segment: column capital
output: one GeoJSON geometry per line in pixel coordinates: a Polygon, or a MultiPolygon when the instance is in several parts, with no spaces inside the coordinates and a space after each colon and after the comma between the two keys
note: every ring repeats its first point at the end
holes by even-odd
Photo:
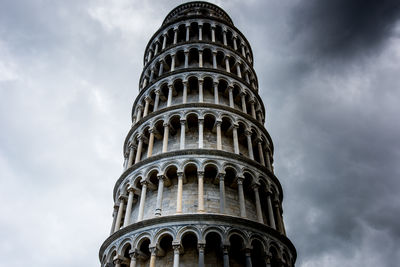
{"type": "Polygon", "coordinates": [[[161,92],[160,88],[158,88],[154,91],[156,95],[159,95],[161,92]]]}
{"type": "Polygon", "coordinates": [[[232,128],[238,129],[239,128],[239,124],[235,123],[233,125],[232,123],[232,128]]]}
{"type": "Polygon", "coordinates": [[[221,119],[217,119],[215,122],[216,126],[221,126],[222,122],[222,120],[221,119]]]}
{"type": "Polygon", "coordinates": [[[258,190],[260,185],[256,183],[252,183],[251,186],[251,187],[254,191],[258,190]]]}
{"type": "Polygon", "coordinates": [[[233,39],[237,39],[237,34],[235,32],[232,36],[233,39]]]}
{"type": "Polygon", "coordinates": [[[150,96],[148,95],[146,95],[144,99],[145,101],[150,103],[152,100],[150,96]]]}
{"type": "Polygon", "coordinates": [[[149,247],[149,252],[150,250],[151,255],[156,255],[157,249],[157,247],[155,246],[151,246],[153,247],[149,247]]]}
{"type": "Polygon", "coordinates": [[[178,30],[178,26],[174,26],[173,29],[173,31],[177,31],[178,30]]]}
{"type": "Polygon", "coordinates": [[[238,175],[237,180],[238,185],[241,184],[243,184],[244,178],[243,176],[239,176],[238,175]]]}
{"type": "Polygon", "coordinates": [[[168,122],[164,122],[163,125],[163,127],[169,127],[169,123],[168,122]]]}
{"type": "Polygon", "coordinates": [[[146,185],[146,186],[150,183],[146,180],[142,180],[144,181],[140,181],[140,183],[142,186],[146,185]]]}
{"type": "Polygon", "coordinates": [[[202,84],[204,81],[204,79],[200,79],[202,78],[198,79],[198,82],[202,84]]]}
{"type": "Polygon", "coordinates": [[[223,181],[225,177],[225,173],[218,173],[217,176],[220,181],[223,181]]]}
{"type": "Polygon", "coordinates": [[[199,177],[202,176],[200,177],[204,177],[204,171],[198,171],[197,173],[199,177]]]}
{"type": "Polygon", "coordinates": [[[182,177],[184,176],[184,172],[177,172],[178,179],[180,177],[182,177]]]}
{"type": "Polygon", "coordinates": [[[128,251],[129,255],[131,258],[132,259],[137,258],[138,254],[136,250],[137,249],[132,249],[128,251]]]}
{"type": "Polygon", "coordinates": [[[133,192],[134,193],[136,189],[131,185],[127,188],[127,192],[130,192],[128,193],[133,192]]]}
{"type": "Polygon", "coordinates": [[[249,103],[254,104],[255,103],[255,99],[256,98],[252,97],[249,99],[249,103]]]}
{"type": "Polygon", "coordinates": [[[157,175],[158,180],[166,181],[164,180],[167,179],[167,177],[163,174],[159,175],[157,175]]]}
{"type": "Polygon", "coordinates": [[[180,123],[183,124],[187,123],[186,122],[186,119],[180,119],[180,123]]]}
{"type": "Polygon", "coordinates": [[[197,245],[199,250],[204,250],[206,245],[205,243],[198,243],[198,245],[197,245]]]}
{"type": "Polygon", "coordinates": [[[247,136],[251,136],[252,134],[251,130],[246,129],[245,132],[246,137],[247,136]]]}
{"type": "Polygon", "coordinates": [[[124,195],[120,195],[118,198],[118,199],[121,203],[121,201],[126,201],[126,198],[128,198],[124,195]]]}

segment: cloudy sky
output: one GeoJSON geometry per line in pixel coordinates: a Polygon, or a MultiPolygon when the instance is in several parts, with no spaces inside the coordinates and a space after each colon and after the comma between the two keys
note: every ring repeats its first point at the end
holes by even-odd
{"type": "MultiPolygon", "coordinates": [[[[400,6],[397,0],[339,0],[329,1],[307,0],[237,0],[223,1],[214,1],[230,14],[235,24],[247,37],[253,49],[260,90],[267,112],[267,127],[275,143],[275,169],[284,189],[284,218],[289,236],[298,250],[297,266],[397,266],[400,261],[400,122],[400,6]]],[[[122,144],[130,125],[131,106],[137,93],[144,49],[150,37],[160,26],[167,13],[182,1],[138,0],[1,0],[0,8],[0,266],[99,266],[98,249],[109,232],[112,220],[112,188],[122,170],[122,144]]]]}

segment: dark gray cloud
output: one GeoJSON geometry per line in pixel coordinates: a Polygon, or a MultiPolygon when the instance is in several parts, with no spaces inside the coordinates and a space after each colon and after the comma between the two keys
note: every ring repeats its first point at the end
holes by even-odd
{"type": "Polygon", "coordinates": [[[380,1],[370,0],[346,0],[324,1],[313,0],[299,2],[292,12],[290,20],[293,27],[293,36],[305,39],[305,49],[314,54],[317,59],[324,58],[331,60],[336,57],[343,59],[356,57],[374,52],[381,46],[385,44],[387,36],[391,34],[396,23],[400,17],[400,2],[396,0],[384,0],[380,1]]]}

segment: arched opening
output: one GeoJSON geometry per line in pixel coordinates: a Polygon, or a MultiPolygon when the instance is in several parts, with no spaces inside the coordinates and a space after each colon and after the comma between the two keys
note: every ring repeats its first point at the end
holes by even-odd
{"type": "Polygon", "coordinates": [[[239,154],[244,156],[249,157],[247,142],[247,137],[245,132],[246,130],[246,126],[241,122],[239,122],[239,126],[237,130],[238,134],[239,152],[239,154]]]}
{"type": "Polygon", "coordinates": [[[131,259],[129,253],[131,249],[131,245],[130,244],[126,244],[121,251],[122,252],[121,254],[123,257],[123,261],[121,265],[121,267],[129,267],[130,265],[131,260],[129,259],[131,259]]]}
{"type": "Polygon", "coordinates": [[[216,166],[212,164],[209,164],[205,166],[204,171],[204,201],[205,211],[209,213],[219,213],[219,202],[220,204],[219,195],[219,186],[218,182],[216,178],[218,173],[218,170],[216,166]]]}
{"type": "Polygon", "coordinates": [[[183,50],[179,50],[175,55],[175,69],[180,69],[184,68],[185,59],[185,55],[183,50]]]}
{"type": "Polygon", "coordinates": [[[241,104],[241,90],[237,84],[236,83],[233,87],[233,91],[232,94],[233,92],[234,105],[235,109],[237,109],[241,111],[242,111],[241,104]]]}
{"type": "Polygon", "coordinates": [[[187,130],[185,138],[185,148],[190,149],[195,149],[199,147],[199,125],[198,118],[197,114],[192,113],[187,116],[186,120],[187,130]]]}
{"type": "Polygon", "coordinates": [[[280,262],[278,253],[277,249],[273,246],[271,246],[271,249],[270,247],[269,251],[271,255],[270,263],[271,267],[280,267],[280,262]]]}
{"type": "Polygon", "coordinates": [[[162,120],[158,120],[154,125],[153,130],[154,138],[153,149],[152,154],[153,156],[161,153],[162,151],[163,141],[164,129],[164,125],[163,127],[164,121],[162,120]]]}
{"type": "Polygon", "coordinates": [[[251,174],[247,172],[244,172],[243,191],[244,191],[245,203],[246,214],[248,219],[256,221],[257,219],[256,207],[255,202],[255,197],[254,192],[252,186],[253,182],[253,178],[251,174]]]}
{"type": "Polygon", "coordinates": [[[188,89],[187,102],[190,103],[197,103],[199,98],[199,85],[198,78],[194,76],[191,76],[188,80],[188,89]]]}
{"type": "Polygon", "coordinates": [[[172,27],[167,31],[167,33],[166,38],[167,36],[166,48],[167,48],[173,45],[174,33],[174,31],[172,27]]]}
{"type": "Polygon", "coordinates": [[[214,92],[213,85],[213,79],[210,77],[205,77],[203,81],[203,102],[208,103],[214,103],[214,95],[213,90],[214,92]]]}
{"type": "Polygon", "coordinates": [[[150,251],[149,249],[150,241],[148,238],[144,238],[139,242],[137,250],[138,256],[137,260],[138,266],[148,266],[150,257],[150,251]]]}
{"type": "Polygon", "coordinates": [[[243,238],[236,234],[233,234],[229,239],[230,244],[229,253],[230,262],[230,266],[245,266],[245,263],[244,242],[243,238]]]}
{"type": "Polygon", "coordinates": [[[220,81],[219,79],[218,85],[219,103],[224,105],[229,106],[229,99],[228,84],[226,80],[221,79],[220,81]]]}
{"type": "Polygon", "coordinates": [[[217,149],[217,143],[216,122],[215,116],[210,114],[206,114],[204,118],[204,122],[203,139],[203,143],[204,143],[203,147],[207,149],[217,149]]]}
{"type": "Polygon", "coordinates": [[[196,22],[192,22],[190,25],[190,41],[198,41],[199,39],[199,34],[198,36],[199,32],[198,23],[196,22]]]}
{"type": "Polygon", "coordinates": [[[223,36],[222,27],[220,25],[216,25],[215,32],[215,39],[216,43],[223,44],[223,36]]]}
{"type": "Polygon", "coordinates": [[[233,35],[231,31],[229,29],[227,32],[227,43],[228,47],[231,47],[229,48],[234,49],[233,40],[233,35]]]}
{"type": "Polygon", "coordinates": [[[181,26],[180,24],[178,28],[177,39],[177,43],[181,43],[186,41],[186,29],[185,24],[181,24],[181,26]]]}
{"type": "Polygon", "coordinates": [[[180,266],[196,266],[198,262],[198,251],[197,247],[198,241],[196,235],[193,233],[189,232],[183,235],[181,243],[183,248],[184,253],[181,255],[180,260],[180,266]]]}
{"type": "Polygon", "coordinates": [[[222,139],[222,150],[230,152],[234,152],[233,135],[233,125],[232,121],[228,118],[223,116],[221,125],[222,139]]]}
{"type": "Polygon", "coordinates": [[[172,103],[176,105],[181,104],[182,104],[183,100],[183,83],[181,79],[176,79],[173,84],[174,92],[174,97],[172,103]]]}
{"type": "Polygon", "coordinates": [[[180,130],[181,126],[180,121],[180,117],[179,115],[175,115],[171,117],[169,123],[169,130],[168,147],[168,151],[172,151],[179,150],[180,146],[180,130]]]}
{"type": "Polygon", "coordinates": [[[220,235],[214,232],[211,232],[206,235],[205,257],[205,266],[223,266],[223,255],[222,246],[223,246],[220,235]]]}
{"type": "Polygon", "coordinates": [[[233,199],[232,203],[230,203],[226,201],[225,210],[226,213],[235,216],[240,216],[240,211],[238,203],[238,193],[236,181],[237,177],[237,173],[235,169],[231,167],[227,167],[226,169],[225,167],[225,178],[224,176],[225,189],[226,199],[233,199]]]}
{"type": "Polygon", "coordinates": [[[172,266],[173,264],[174,251],[173,250],[172,243],[173,239],[171,235],[167,234],[166,234],[161,237],[159,241],[158,252],[159,257],[156,258],[156,266],[172,266]]]}
{"type": "MultiPolygon", "coordinates": [[[[184,187],[182,200],[183,199],[192,199],[194,198],[193,193],[196,192],[195,200],[196,198],[197,200],[198,188],[198,179],[197,166],[192,163],[188,163],[184,168],[184,176],[187,183],[184,187]]],[[[198,206],[198,204],[196,200],[195,203],[187,203],[183,202],[182,207],[183,213],[193,213],[197,212],[198,206]]]]}
{"type": "Polygon", "coordinates": [[[251,246],[252,244],[251,256],[252,266],[262,267],[266,267],[265,256],[264,248],[262,244],[259,240],[256,239],[252,241],[251,246]]]}
{"type": "Polygon", "coordinates": [[[225,55],[222,51],[218,51],[216,57],[217,69],[225,71],[226,70],[225,65],[225,55]]]}
{"type": "Polygon", "coordinates": [[[213,59],[212,52],[209,48],[205,48],[203,51],[203,66],[206,68],[213,68],[213,59]]]}
{"type": "Polygon", "coordinates": [[[189,64],[188,64],[190,68],[195,68],[199,67],[199,53],[197,49],[195,48],[191,48],[189,51],[189,64]]]}
{"type": "Polygon", "coordinates": [[[204,23],[203,26],[203,30],[202,28],[203,34],[203,40],[207,42],[210,42],[212,40],[211,31],[211,25],[208,23],[204,23]]]}
{"type": "Polygon", "coordinates": [[[169,90],[168,85],[167,83],[163,83],[160,88],[160,96],[159,105],[158,109],[161,109],[166,107],[167,106],[168,94],[169,90]]]}

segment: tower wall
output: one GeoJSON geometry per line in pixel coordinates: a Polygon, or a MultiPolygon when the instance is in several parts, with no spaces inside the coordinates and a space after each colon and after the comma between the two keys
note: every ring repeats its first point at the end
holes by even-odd
{"type": "Polygon", "coordinates": [[[134,102],[132,110],[132,124],[124,143],[124,170],[115,185],[113,193],[114,201],[113,220],[110,235],[101,246],[99,255],[102,266],[130,267],[139,266],[273,266],[295,266],[296,250],[286,235],[282,215],[282,188],[273,170],[273,142],[264,126],[266,113],[262,100],[258,94],[258,82],[253,66],[253,56],[250,45],[244,36],[234,25],[228,14],[216,5],[204,2],[190,2],[177,7],[168,14],[161,27],[149,41],[144,54],[144,67],[139,83],[139,94],[134,102]]]}

